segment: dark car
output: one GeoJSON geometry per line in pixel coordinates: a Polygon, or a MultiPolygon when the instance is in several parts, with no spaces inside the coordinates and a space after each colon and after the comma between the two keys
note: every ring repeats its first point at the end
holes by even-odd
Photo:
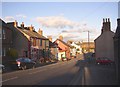
{"type": "Polygon", "coordinates": [[[104,58],[97,58],[96,62],[97,64],[101,64],[106,65],[114,63],[113,62],[113,61],[107,58],[103,57],[104,58]]]}
{"type": "Polygon", "coordinates": [[[35,62],[28,58],[19,58],[17,59],[15,60],[17,61],[12,62],[12,67],[14,68],[18,67],[17,68],[24,70],[28,68],[35,68],[35,64],[37,64],[35,62]]]}

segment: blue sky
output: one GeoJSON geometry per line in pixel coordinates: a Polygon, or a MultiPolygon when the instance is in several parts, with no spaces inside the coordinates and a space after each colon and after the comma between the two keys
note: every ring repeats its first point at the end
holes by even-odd
{"type": "Polygon", "coordinates": [[[110,18],[111,22],[111,27],[113,31],[116,29],[116,20],[118,17],[118,3],[116,2],[3,2],[2,5],[2,19],[6,22],[10,22],[16,20],[20,23],[19,24],[23,22],[25,23],[25,26],[29,26],[32,24],[37,32],[40,27],[43,31],[45,36],[52,35],[54,41],[59,35],[63,35],[64,36],[64,40],[75,40],[82,41],[80,40],[86,41],[87,39],[87,32],[88,30],[91,31],[90,36],[91,41],[92,41],[97,37],[99,36],[102,26],[102,22],[103,18],[110,18]]]}

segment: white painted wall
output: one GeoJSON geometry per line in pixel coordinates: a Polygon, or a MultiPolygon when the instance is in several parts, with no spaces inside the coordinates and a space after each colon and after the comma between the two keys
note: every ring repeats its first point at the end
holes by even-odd
{"type": "Polygon", "coordinates": [[[65,52],[59,52],[58,55],[58,60],[61,60],[61,55],[63,54],[62,58],[63,57],[65,57],[65,52]]]}

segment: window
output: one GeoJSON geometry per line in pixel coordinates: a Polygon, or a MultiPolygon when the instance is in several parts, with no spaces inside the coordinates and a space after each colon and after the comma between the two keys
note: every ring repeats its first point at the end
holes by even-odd
{"type": "Polygon", "coordinates": [[[2,39],[2,29],[0,29],[0,39],[2,39]]]}
{"type": "Polygon", "coordinates": [[[39,39],[36,39],[36,45],[39,46],[39,39]]]}
{"type": "Polygon", "coordinates": [[[5,39],[5,30],[3,28],[3,39],[5,39]]]}
{"type": "Polygon", "coordinates": [[[40,46],[42,46],[42,39],[40,39],[40,46]]]}
{"type": "Polygon", "coordinates": [[[45,42],[45,46],[49,47],[49,40],[46,40],[45,42]]]}
{"type": "Polygon", "coordinates": [[[33,42],[33,46],[36,46],[36,39],[34,37],[33,42]]]}
{"type": "Polygon", "coordinates": [[[2,48],[0,48],[0,58],[2,55],[2,48]]]}

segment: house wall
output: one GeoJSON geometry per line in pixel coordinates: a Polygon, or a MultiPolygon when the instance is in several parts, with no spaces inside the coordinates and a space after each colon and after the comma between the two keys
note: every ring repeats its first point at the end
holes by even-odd
{"type": "Polygon", "coordinates": [[[51,49],[51,53],[54,58],[58,59],[58,48],[51,48],[50,51],[51,49]]]}
{"type": "Polygon", "coordinates": [[[14,47],[17,51],[18,52],[18,56],[21,57],[25,56],[24,50],[25,51],[29,52],[28,48],[29,49],[28,45],[29,47],[28,43],[29,45],[29,40],[25,37],[27,36],[24,36],[21,32],[16,29],[14,33],[15,39],[14,37],[14,41],[13,44],[14,42],[14,47]]]}
{"type": "Polygon", "coordinates": [[[10,28],[9,27],[8,28],[6,24],[2,24],[2,25],[1,29],[2,27],[1,32],[2,37],[0,39],[1,39],[0,44],[1,45],[3,46],[0,48],[0,55],[2,59],[3,64],[4,64],[8,61],[10,60],[10,59],[7,54],[7,52],[11,49],[13,44],[12,39],[12,32],[10,28]]]}
{"type": "Polygon", "coordinates": [[[13,37],[12,35],[13,41],[13,48],[17,50],[18,54],[18,57],[25,57],[26,55],[25,51],[27,51],[27,55],[29,58],[29,51],[30,53],[29,48],[29,42],[28,37],[25,36],[20,30],[13,26],[12,22],[11,24],[8,24],[8,25],[11,29],[13,33],[13,37]]]}
{"type": "Polygon", "coordinates": [[[58,55],[58,60],[62,60],[62,57],[66,57],[66,53],[64,52],[59,52],[58,55]]]}
{"type": "Polygon", "coordinates": [[[101,36],[95,40],[95,54],[96,58],[101,57],[106,57],[112,59],[110,60],[114,60],[114,52],[113,41],[114,33],[111,31],[105,31],[107,32],[103,32],[101,36]]]}
{"type": "Polygon", "coordinates": [[[65,50],[66,56],[69,60],[70,58],[70,47],[68,47],[68,46],[64,44],[60,41],[57,40],[56,42],[57,42],[59,47],[63,49],[61,50],[65,50]]]}

